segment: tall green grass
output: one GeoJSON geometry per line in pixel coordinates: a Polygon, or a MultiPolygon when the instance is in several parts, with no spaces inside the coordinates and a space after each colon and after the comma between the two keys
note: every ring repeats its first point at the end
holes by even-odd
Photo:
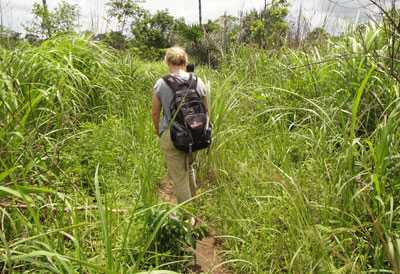
{"type": "Polygon", "coordinates": [[[203,202],[210,220],[214,220],[220,231],[230,237],[224,236],[227,258],[242,259],[243,263],[237,262],[231,265],[235,273],[332,273],[399,272],[399,190],[398,158],[400,150],[398,141],[399,83],[372,58],[368,58],[372,47],[384,56],[387,46],[381,43],[381,30],[372,24],[365,32],[367,49],[362,45],[365,41],[355,36],[348,36],[338,42],[304,52],[285,50],[274,55],[244,48],[237,49],[228,57],[219,73],[213,76],[214,114],[218,130],[212,155],[203,168],[203,174],[208,174],[210,186],[216,185],[221,189],[203,202]]]}
{"type": "MultiPolygon", "coordinates": [[[[161,65],[147,65],[132,56],[121,56],[83,37],[63,36],[45,42],[37,47],[24,46],[11,51],[1,49],[0,116],[0,151],[1,155],[0,186],[1,221],[0,266],[6,272],[102,273],[135,273],[144,269],[156,269],[160,266],[152,264],[152,257],[163,258],[168,255],[155,253],[146,249],[142,239],[149,229],[146,221],[152,210],[163,212],[165,205],[158,205],[155,188],[163,173],[163,167],[156,139],[153,135],[148,113],[152,85],[163,69],[161,65]]],[[[183,269],[183,265],[170,263],[169,269],[183,269]]]]}
{"type": "MultiPolygon", "coordinates": [[[[331,273],[398,272],[400,267],[399,212],[400,177],[399,168],[399,83],[385,70],[384,59],[371,58],[370,51],[377,50],[384,56],[388,48],[382,41],[382,30],[375,25],[367,29],[364,40],[350,34],[337,42],[304,51],[285,49],[279,52],[270,53],[247,48],[236,48],[228,55],[218,70],[200,69],[199,74],[211,88],[210,100],[214,125],[214,142],[211,152],[200,154],[200,180],[206,182],[201,195],[191,202],[197,215],[203,215],[216,230],[223,243],[224,265],[236,273],[331,273]]],[[[12,50],[0,49],[0,84],[0,266],[4,272],[107,273],[128,273],[165,268],[182,272],[191,259],[157,251],[171,222],[168,214],[177,209],[159,203],[155,188],[165,172],[157,141],[153,134],[149,113],[152,84],[166,71],[162,63],[146,63],[129,54],[114,52],[83,37],[61,36],[35,47],[25,46],[12,50]]]]}

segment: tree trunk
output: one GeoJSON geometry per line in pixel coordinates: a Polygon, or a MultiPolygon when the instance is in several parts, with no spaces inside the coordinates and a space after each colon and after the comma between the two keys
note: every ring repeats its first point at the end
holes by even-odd
{"type": "Polygon", "coordinates": [[[301,42],[301,26],[302,28],[301,24],[303,7],[302,9],[302,4],[301,2],[300,6],[297,22],[296,39],[295,37],[296,46],[299,47],[301,42]]]}
{"type": "Polygon", "coordinates": [[[1,34],[4,30],[3,17],[3,11],[2,0],[0,0],[0,28],[1,34]]]}
{"type": "Polygon", "coordinates": [[[202,4],[201,0],[199,0],[199,25],[202,26],[202,4]]]}
{"type": "Polygon", "coordinates": [[[225,10],[224,17],[224,34],[223,38],[224,44],[224,52],[225,54],[228,50],[228,24],[227,13],[225,10]]]}
{"type": "Polygon", "coordinates": [[[267,43],[265,35],[266,34],[268,33],[269,24],[268,19],[267,1],[268,0],[264,0],[264,7],[263,16],[261,16],[264,22],[264,32],[265,32],[263,41],[262,42],[262,48],[266,48],[266,43],[267,43]]]}
{"type": "Polygon", "coordinates": [[[49,18],[49,13],[48,9],[47,2],[46,0],[42,0],[43,10],[44,14],[43,15],[42,23],[42,27],[47,33],[47,37],[51,39],[52,33],[49,18]]]}

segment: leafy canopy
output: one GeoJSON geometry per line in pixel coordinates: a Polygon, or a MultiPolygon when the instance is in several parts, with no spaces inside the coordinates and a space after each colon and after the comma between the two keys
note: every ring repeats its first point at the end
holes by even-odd
{"type": "Polygon", "coordinates": [[[287,35],[289,28],[288,23],[286,20],[289,10],[289,4],[287,0],[273,0],[267,8],[261,11],[253,10],[246,14],[243,19],[239,39],[243,42],[256,44],[264,48],[273,48],[282,45],[287,35]]]}
{"type": "Polygon", "coordinates": [[[108,7],[107,12],[108,16],[116,20],[118,24],[118,28],[121,33],[124,33],[127,26],[134,21],[136,21],[143,16],[144,9],[139,6],[139,3],[145,2],[141,0],[110,0],[107,4],[108,7]]]}
{"type": "Polygon", "coordinates": [[[178,24],[174,17],[166,10],[161,10],[152,15],[146,10],[139,19],[132,24],[132,28],[131,30],[136,44],[156,48],[166,48],[171,47],[173,43],[174,33],[178,24]]]}
{"type": "Polygon", "coordinates": [[[33,4],[32,12],[34,16],[33,20],[29,25],[25,25],[24,28],[28,35],[37,36],[40,38],[48,39],[49,38],[56,34],[61,33],[73,32],[76,27],[78,27],[79,8],[78,5],[70,4],[66,1],[62,0],[58,5],[53,11],[49,11],[46,5],[38,3],[33,4]]]}

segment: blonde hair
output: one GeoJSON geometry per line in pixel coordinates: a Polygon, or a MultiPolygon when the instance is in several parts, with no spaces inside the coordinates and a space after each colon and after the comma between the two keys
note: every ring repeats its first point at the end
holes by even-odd
{"type": "Polygon", "coordinates": [[[180,47],[175,46],[168,49],[167,49],[164,61],[167,65],[182,66],[186,66],[188,62],[188,55],[184,49],[180,47]]]}

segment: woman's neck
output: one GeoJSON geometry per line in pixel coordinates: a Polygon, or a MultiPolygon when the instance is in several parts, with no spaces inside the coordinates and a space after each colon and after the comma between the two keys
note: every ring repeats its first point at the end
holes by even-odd
{"type": "Polygon", "coordinates": [[[169,70],[171,74],[185,74],[186,72],[186,71],[183,67],[179,66],[180,67],[170,67],[169,70]]]}

